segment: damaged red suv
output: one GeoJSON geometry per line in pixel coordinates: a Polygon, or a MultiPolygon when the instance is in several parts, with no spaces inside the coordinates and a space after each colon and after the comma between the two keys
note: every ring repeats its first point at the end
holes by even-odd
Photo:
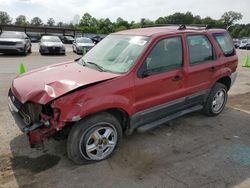
{"type": "Polygon", "coordinates": [[[121,141],[123,134],[130,134],[135,130],[142,132],[156,127],[173,119],[194,111],[203,111],[206,115],[215,116],[221,113],[225,106],[227,99],[227,94],[236,77],[236,71],[238,60],[232,40],[227,31],[222,29],[208,29],[202,27],[181,25],[183,26],[163,26],[133,29],[112,34],[108,36],[81,58],[73,61],[53,65],[28,72],[17,77],[13,82],[8,95],[9,107],[20,129],[28,135],[30,144],[34,147],[45,139],[63,132],[67,133],[67,152],[69,158],[78,164],[105,159],[110,156],[121,141]]]}

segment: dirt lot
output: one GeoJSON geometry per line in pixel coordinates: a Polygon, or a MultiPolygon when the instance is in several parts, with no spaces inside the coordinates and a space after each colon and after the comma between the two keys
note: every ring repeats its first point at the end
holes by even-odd
{"type": "MultiPolygon", "coordinates": [[[[204,116],[199,113],[194,113],[171,122],[166,125],[144,134],[136,133],[129,137],[125,137],[121,146],[110,159],[94,164],[82,166],[76,166],[66,158],[65,141],[47,140],[43,149],[30,149],[25,135],[20,132],[8,111],[6,95],[12,80],[18,73],[19,62],[25,63],[28,70],[58,62],[73,59],[79,57],[71,52],[64,56],[41,56],[35,52],[26,57],[18,56],[0,56],[0,179],[0,187],[76,187],[84,187],[88,188],[95,187],[148,187],[152,188],[171,187],[188,187],[192,188],[211,187],[250,187],[250,99],[250,68],[238,68],[239,75],[231,91],[227,107],[221,115],[213,118],[204,116]]],[[[250,51],[238,51],[240,65],[246,54],[250,55],[250,51]]]]}

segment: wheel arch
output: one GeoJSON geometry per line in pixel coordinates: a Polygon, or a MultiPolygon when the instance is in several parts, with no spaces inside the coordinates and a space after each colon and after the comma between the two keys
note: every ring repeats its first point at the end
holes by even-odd
{"type": "Polygon", "coordinates": [[[220,78],[216,81],[216,83],[220,83],[224,84],[227,88],[227,90],[229,90],[231,86],[231,78],[229,76],[225,76],[220,78]]]}
{"type": "Polygon", "coordinates": [[[128,112],[121,108],[108,108],[108,109],[97,111],[93,113],[91,113],[83,117],[78,119],[75,123],[82,120],[82,119],[91,117],[92,116],[105,112],[106,112],[110,114],[116,118],[119,122],[123,131],[126,131],[129,127],[129,116],[128,112]]]}

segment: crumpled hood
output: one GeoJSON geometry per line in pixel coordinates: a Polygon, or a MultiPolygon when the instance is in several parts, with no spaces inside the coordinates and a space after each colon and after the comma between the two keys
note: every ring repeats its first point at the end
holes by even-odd
{"type": "Polygon", "coordinates": [[[114,78],[120,76],[117,74],[106,72],[100,72],[97,70],[86,67],[76,63],[77,62],[73,61],[54,65],[34,70],[21,75],[14,79],[12,86],[12,90],[18,99],[23,103],[30,101],[41,104],[45,104],[58,97],[79,87],[114,78]]]}

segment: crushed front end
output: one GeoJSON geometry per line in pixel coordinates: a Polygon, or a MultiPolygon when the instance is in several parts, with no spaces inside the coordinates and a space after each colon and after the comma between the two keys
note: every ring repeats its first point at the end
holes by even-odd
{"type": "Polygon", "coordinates": [[[27,102],[23,104],[19,101],[17,97],[13,94],[12,90],[10,88],[8,95],[8,105],[11,113],[16,123],[22,132],[26,133],[29,138],[30,146],[34,147],[41,144],[45,138],[51,137],[53,135],[63,127],[64,127],[64,123],[59,121],[60,111],[60,110],[55,108],[53,109],[50,104],[42,105],[43,104],[38,104],[31,102],[27,102]]]}

